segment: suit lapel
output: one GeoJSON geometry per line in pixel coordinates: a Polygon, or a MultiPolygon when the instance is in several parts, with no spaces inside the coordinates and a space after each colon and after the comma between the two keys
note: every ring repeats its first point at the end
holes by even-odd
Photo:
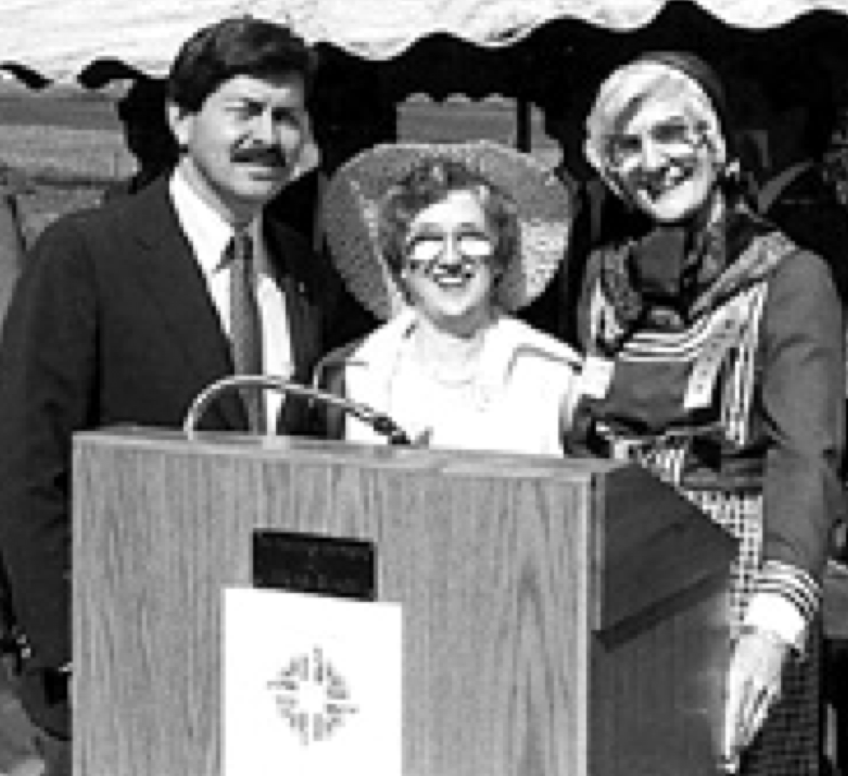
{"type": "MultiPolygon", "coordinates": [[[[286,227],[266,217],[264,235],[270,261],[274,269],[278,285],[285,297],[290,341],[294,371],[292,379],[301,384],[310,384],[312,377],[312,370],[320,353],[320,322],[318,309],[311,298],[319,284],[315,276],[311,253],[297,236],[292,234],[286,227]]],[[[278,432],[283,433],[301,433],[309,427],[309,404],[297,397],[289,396],[284,403],[278,423],[278,432]]]]}
{"type": "Polygon", "coordinates": [[[309,269],[308,265],[308,256],[304,256],[303,246],[298,245],[286,228],[266,218],[264,236],[270,261],[274,269],[277,282],[285,298],[295,379],[300,381],[309,380],[318,345],[315,335],[316,328],[315,315],[308,298],[309,269]]]}
{"type": "MultiPolygon", "coordinates": [[[[192,371],[199,385],[205,387],[217,380],[233,373],[233,368],[228,340],[208,291],[204,278],[187,239],[181,229],[168,192],[167,179],[161,179],[135,196],[137,202],[132,209],[132,223],[127,223],[126,228],[135,234],[139,248],[136,265],[140,282],[147,290],[160,311],[162,320],[184,353],[186,368],[192,371]]],[[[234,392],[225,394],[208,409],[210,418],[216,415],[225,428],[244,429],[246,420],[243,404],[234,392]]]]}

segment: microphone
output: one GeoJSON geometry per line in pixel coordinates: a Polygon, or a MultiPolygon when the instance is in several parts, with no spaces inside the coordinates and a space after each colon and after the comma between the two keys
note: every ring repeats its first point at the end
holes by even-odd
{"type": "Polygon", "coordinates": [[[286,395],[290,394],[335,407],[367,424],[379,434],[385,437],[391,445],[412,445],[411,441],[404,430],[389,416],[375,410],[367,405],[349,400],[317,388],[304,385],[271,375],[255,375],[246,374],[227,376],[216,381],[203,390],[193,401],[186,415],[183,425],[184,432],[191,437],[208,407],[225,392],[242,388],[253,388],[265,390],[274,390],[286,395]]]}

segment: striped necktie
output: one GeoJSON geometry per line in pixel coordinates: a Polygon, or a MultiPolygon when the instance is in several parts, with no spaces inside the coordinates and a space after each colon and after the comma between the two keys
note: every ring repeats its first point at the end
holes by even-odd
{"type": "MultiPolygon", "coordinates": [[[[263,372],[261,319],[256,296],[257,279],[252,241],[248,233],[243,230],[235,234],[228,246],[227,254],[230,259],[230,330],[235,374],[259,375],[263,372]]],[[[266,429],[265,404],[263,394],[257,389],[244,389],[241,393],[248,415],[250,431],[264,433],[266,429]]]]}

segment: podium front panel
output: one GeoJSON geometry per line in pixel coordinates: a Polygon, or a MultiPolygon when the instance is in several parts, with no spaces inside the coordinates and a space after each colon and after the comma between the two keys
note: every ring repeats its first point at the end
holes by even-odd
{"type": "MultiPolygon", "coordinates": [[[[74,759],[76,776],[219,776],[221,772],[221,601],[224,588],[251,585],[251,543],[256,530],[276,530],[372,542],[376,549],[376,596],[403,606],[403,776],[610,776],[627,773],[628,747],[646,748],[627,733],[627,722],[610,709],[628,695],[623,676],[654,669],[657,681],[680,687],[682,677],[714,670],[715,651],[704,649],[704,633],[716,644],[714,608],[723,589],[727,559],[722,557],[700,589],[674,597],[679,604],[621,642],[613,659],[600,656],[601,599],[606,580],[605,551],[615,543],[605,534],[608,518],[617,508],[610,483],[629,470],[608,463],[345,445],[304,440],[207,437],[190,441],[175,433],[127,430],[80,434],[74,442],[74,759]],[[640,646],[666,627],[684,631],[658,671],[656,654],[640,646]]],[[[711,761],[712,711],[674,724],[657,721],[656,730],[686,734],[687,750],[672,763],[711,761]]],[[[653,742],[646,761],[661,762],[664,742],[653,742]]],[[[650,698],[626,699],[642,709],[650,698]]],[[[349,764],[354,773],[368,768],[365,762],[349,764]]],[[[637,694],[658,691],[633,683],[637,694]]],[[[677,713],[668,703],[658,713],[677,713]]]]}

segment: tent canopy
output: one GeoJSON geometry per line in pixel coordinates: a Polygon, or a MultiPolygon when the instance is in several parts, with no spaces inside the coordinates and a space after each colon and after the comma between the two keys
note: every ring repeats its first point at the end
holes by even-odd
{"type": "Polygon", "coordinates": [[[416,93],[439,101],[455,94],[477,99],[496,95],[517,100],[515,142],[521,148],[530,147],[530,105],[537,105],[548,120],[583,114],[599,80],[618,64],[647,49],[686,48],[716,64],[745,52],[756,52],[764,77],[793,72],[814,81],[826,80],[834,102],[844,104],[848,74],[848,0],[472,0],[153,0],[130,2],[106,0],[4,0],[5,22],[0,27],[0,67],[35,89],[57,83],[79,83],[91,89],[144,74],[163,77],[182,43],[201,27],[229,15],[246,14],[287,22],[318,49],[323,60],[312,110],[327,137],[324,145],[348,149],[393,136],[397,106],[416,93]]]}
{"type": "MultiPolygon", "coordinates": [[[[245,13],[287,21],[310,42],[322,44],[366,61],[384,61],[399,57],[421,40],[442,37],[484,49],[510,48],[553,23],[566,21],[581,29],[617,33],[652,27],[660,15],[674,15],[676,6],[690,5],[708,22],[748,32],[780,27],[809,14],[848,18],[848,0],[701,0],[687,4],[676,0],[445,0],[179,0],[145,0],[141,3],[101,0],[4,0],[4,21],[0,28],[0,50],[3,62],[20,73],[34,73],[52,82],[73,80],[98,60],[118,60],[151,75],[163,75],[181,43],[201,26],[227,15],[245,13]]],[[[682,37],[678,45],[691,42],[682,37]]]]}

